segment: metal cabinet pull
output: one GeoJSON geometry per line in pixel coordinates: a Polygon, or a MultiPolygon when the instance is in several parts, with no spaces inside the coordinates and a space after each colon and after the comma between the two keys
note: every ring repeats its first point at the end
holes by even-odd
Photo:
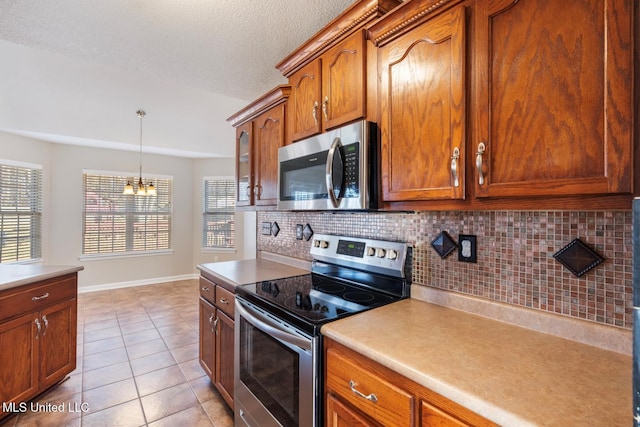
{"type": "Polygon", "coordinates": [[[251,186],[247,186],[246,189],[246,193],[247,197],[249,197],[250,198],[252,194],[252,190],[251,186]]]}
{"type": "Polygon", "coordinates": [[[454,187],[459,187],[458,166],[458,162],[460,155],[460,151],[458,147],[455,147],[453,151],[453,155],[451,158],[451,172],[453,176],[454,182],[454,187]]]}
{"type": "Polygon", "coordinates": [[[213,326],[215,334],[217,335],[219,334],[218,329],[219,318],[217,316],[213,323],[213,326]]]}
{"type": "Polygon", "coordinates": [[[202,285],[201,290],[205,292],[209,292],[210,289],[207,287],[203,286],[202,285]]]}
{"type": "Polygon", "coordinates": [[[483,154],[485,153],[486,149],[484,142],[480,142],[478,146],[478,150],[476,154],[476,167],[478,171],[479,180],[478,181],[479,185],[484,185],[483,162],[483,154]]]}
{"type": "Polygon", "coordinates": [[[47,318],[46,315],[43,315],[42,318],[44,325],[44,329],[42,333],[42,336],[45,336],[46,334],[47,328],[48,330],[48,325],[49,323],[47,318]]]}
{"type": "Polygon", "coordinates": [[[212,313],[209,319],[209,321],[211,328],[211,332],[214,333],[214,314],[212,313]]]}
{"type": "Polygon", "coordinates": [[[48,298],[49,297],[49,293],[46,293],[40,296],[36,296],[32,297],[32,301],[37,301],[48,298]]]}
{"type": "Polygon", "coordinates": [[[262,187],[260,186],[262,185],[256,184],[254,186],[254,194],[259,198],[261,197],[261,193],[262,187]]]}
{"type": "Polygon", "coordinates": [[[36,340],[39,339],[39,335],[41,330],[41,324],[38,318],[35,319],[35,325],[36,323],[37,330],[35,338],[36,340]]]}
{"type": "Polygon", "coordinates": [[[350,380],[349,385],[352,392],[360,397],[361,397],[374,403],[378,402],[377,396],[373,393],[366,395],[361,392],[355,388],[357,384],[352,380],[350,380]]]}
{"type": "Polygon", "coordinates": [[[329,121],[328,120],[328,102],[329,104],[328,96],[325,96],[325,98],[322,104],[322,109],[324,116],[325,120],[329,121]]]}
{"type": "Polygon", "coordinates": [[[229,304],[229,300],[225,299],[227,298],[221,297],[219,300],[220,303],[223,304],[229,304]]]}
{"type": "Polygon", "coordinates": [[[316,100],[312,109],[312,114],[316,127],[318,124],[318,116],[317,118],[318,103],[316,100]]]}

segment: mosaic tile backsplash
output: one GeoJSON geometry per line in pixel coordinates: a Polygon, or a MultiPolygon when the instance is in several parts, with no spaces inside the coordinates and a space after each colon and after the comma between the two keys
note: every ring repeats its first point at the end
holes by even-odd
{"type": "Polygon", "coordinates": [[[403,213],[288,212],[272,211],[258,212],[258,231],[262,222],[277,222],[281,230],[277,237],[258,234],[257,249],[308,260],[311,241],[296,240],[295,232],[296,224],[309,224],[315,233],[335,234],[406,242],[413,246],[413,285],[434,287],[519,306],[550,312],[628,329],[632,329],[632,215],[630,211],[452,211],[403,213]],[[579,238],[604,258],[604,262],[578,278],[553,258],[553,254],[575,239],[579,238]],[[441,231],[446,231],[456,242],[460,234],[477,235],[477,264],[458,262],[457,250],[442,260],[430,245],[441,231]]]}

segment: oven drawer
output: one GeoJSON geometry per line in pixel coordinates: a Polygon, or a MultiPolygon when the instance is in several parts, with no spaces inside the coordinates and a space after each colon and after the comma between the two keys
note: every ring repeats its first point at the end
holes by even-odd
{"type": "Polygon", "coordinates": [[[215,305],[232,319],[234,318],[234,314],[235,298],[234,294],[226,289],[220,286],[216,286],[215,295],[215,305]]]}
{"type": "Polygon", "coordinates": [[[340,353],[334,348],[329,348],[326,353],[327,390],[337,395],[376,421],[386,426],[410,426],[412,422],[413,395],[387,381],[363,360],[358,362],[340,353]]]}
{"type": "Polygon", "coordinates": [[[215,301],[215,291],[216,285],[212,282],[202,277],[200,277],[199,285],[200,289],[200,296],[206,300],[213,304],[215,301]]]}

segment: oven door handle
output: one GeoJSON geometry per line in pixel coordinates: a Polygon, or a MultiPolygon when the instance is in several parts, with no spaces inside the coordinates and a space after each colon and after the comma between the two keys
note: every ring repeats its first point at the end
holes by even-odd
{"type": "Polygon", "coordinates": [[[312,344],[310,340],[302,338],[280,328],[276,325],[270,322],[259,314],[244,305],[236,299],[236,304],[235,308],[241,316],[255,327],[277,339],[284,343],[297,346],[310,352],[312,348],[312,344]]]}

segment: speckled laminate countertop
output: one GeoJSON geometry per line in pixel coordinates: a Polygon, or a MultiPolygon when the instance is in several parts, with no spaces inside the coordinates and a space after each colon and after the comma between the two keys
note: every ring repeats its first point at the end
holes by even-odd
{"type": "Polygon", "coordinates": [[[27,284],[83,270],[84,266],[65,266],[43,265],[34,264],[20,265],[6,265],[0,265],[0,291],[27,284]]]}
{"type": "Polygon", "coordinates": [[[308,274],[309,270],[292,266],[266,259],[260,258],[253,259],[219,262],[202,264],[198,265],[198,269],[204,273],[210,275],[231,285],[236,286],[258,282],[266,280],[271,280],[299,275],[308,274]]]}
{"type": "Polygon", "coordinates": [[[322,327],[322,334],[365,355],[383,365],[501,425],[508,426],[624,426],[632,423],[632,360],[630,356],[610,351],[414,299],[408,299],[327,324],[322,327]]]}

